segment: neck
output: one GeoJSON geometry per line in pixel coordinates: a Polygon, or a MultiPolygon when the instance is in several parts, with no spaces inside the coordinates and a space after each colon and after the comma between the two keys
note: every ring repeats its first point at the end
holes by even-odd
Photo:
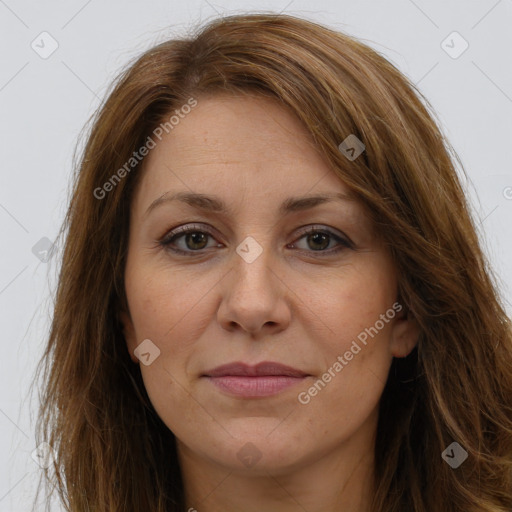
{"type": "Polygon", "coordinates": [[[242,471],[228,467],[221,466],[190,451],[178,442],[178,447],[187,503],[186,511],[209,512],[258,512],[265,510],[276,512],[305,512],[369,512],[371,499],[373,492],[373,474],[374,460],[372,443],[366,443],[363,451],[359,443],[333,450],[326,454],[316,454],[307,460],[302,460],[299,466],[274,471],[263,468],[242,471]]]}

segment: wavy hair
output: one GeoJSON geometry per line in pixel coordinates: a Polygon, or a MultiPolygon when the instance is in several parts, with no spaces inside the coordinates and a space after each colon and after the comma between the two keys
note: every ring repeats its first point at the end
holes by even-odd
{"type": "Polygon", "coordinates": [[[164,41],[139,56],[118,76],[94,117],[76,169],[69,207],[59,235],[63,250],[50,333],[37,373],[43,376],[36,436],[54,447],[55,462],[43,476],[69,512],[165,512],[185,510],[183,487],[173,433],[161,422],[146,394],[139,367],[131,362],[117,313],[127,306],[123,278],[127,249],[130,201],[144,168],[144,159],[126,170],[126,163],[161,123],[190,99],[212,94],[258,94],[271,97],[298,117],[312,137],[317,148],[340,179],[364,205],[395,260],[401,302],[415,315],[421,330],[417,347],[405,360],[394,360],[381,400],[376,444],[374,512],[506,512],[512,508],[512,327],[499,296],[497,281],[484,255],[455,163],[461,161],[442,133],[432,107],[413,83],[381,54],[355,38],[300,18],[278,14],[246,14],[214,19],[187,38],[164,41]],[[468,452],[468,460],[455,470],[443,461],[440,453],[455,440],[468,452]],[[361,156],[350,163],[337,147],[351,133],[367,146],[361,156]],[[123,165],[126,172],[100,199],[97,192],[123,165]]]}

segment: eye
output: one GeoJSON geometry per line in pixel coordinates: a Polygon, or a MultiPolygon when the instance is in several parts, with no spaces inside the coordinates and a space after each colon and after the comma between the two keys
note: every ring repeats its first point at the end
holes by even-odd
{"type": "MultiPolygon", "coordinates": [[[[193,224],[178,227],[170,232],[160,241],[160,245],[178,254],[190,255],[208,248],[208,238],[214,235],[202,225],[193,224]],[[181,245],[177,243],[181,241],[181,245]]],[[[214,244],[209,247],[221,247],[223,244],[214,244]]]]}
{"type": "MultiPolygon", "coordinates": [[[[298,240],[305,239],[307,246],[304,250],[310,252],[325,253],[329,255],[340,251],[347,248],[353,248],[352,242],[345,238],[324,227],[318,226],[309,226],[302,231],[302,235],[298,240]]],[[[288,247],[294,247],[298,245],[296,241],[293,243],[288,245],[288,247]]]]}
{"type": "MultiPolygon", "coordinates": [[[[224,245],[217,243],[208,244],[209,238],[213,239],[213,235],[209,229],[202,225],[198,224],[192,224],[178,227],[167,234],[159,243],[163,247],[177,254],[192,256],[196,253],[199,254],[204,250],[214,247],[220,248],[224,245]]],[[[287,245],[287,248],[297,248],[302,251],[321,253],[318,255],[331,255],[347,248],[353,248],[353,244],[349,239],[339,235],[327,228],[312,225],[303,229],[298,241],[305,239],[307,246],[306,248],[299,247],[297,242],[287,245]]]]}

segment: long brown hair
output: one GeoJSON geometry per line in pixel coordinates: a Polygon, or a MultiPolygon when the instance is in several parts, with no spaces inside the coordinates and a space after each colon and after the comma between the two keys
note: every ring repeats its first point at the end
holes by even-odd
{"type": "Polygon", "coordinates": [[[414,85],[380,54],[352,37],[289,15],[249,14],[213,20],[188,39],[166,41],[144,53],[121,74],[94,119],[77,171],[70,205],[60,235],[65,242],[49,340],[38,370],[44,370],[37,438],[52,445],[57,459],[46,476],[70,512],[144,511],[159,512],[185,510],[174,437],[150,405],[138,366],[131,362],[117,314],[126,304],[123,278],[127,247],[130,202],[145,162],[125,165],[174,110],[209,93],[263,94],[274,98],[298,117],[333,170],[366,207],[393,257],[398,271],[400,299],[417,319],[422,331],[417,348],[404,360],[394,360],[382,398],[376,445],[374,512],[503,512],[512,508],[512,328],[498,295],[496,281],[482,251],[454,162],[462,163],[440,131],[433,109],[414,85]],[[442,458],[441,453],[455,440],[468,454],[468,460],[454,470],[442,458]],[[365,151],[352,162],[337,147],[351,133],[365,144],[365,151]]]}

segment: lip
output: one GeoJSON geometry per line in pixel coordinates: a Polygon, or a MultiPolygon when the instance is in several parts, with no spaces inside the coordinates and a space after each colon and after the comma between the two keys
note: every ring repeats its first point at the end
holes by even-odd
{"type": "Polygon", "coordinates": [[[246,376],[250,377],[265,376],[281,376],[294,377],[298,378],[307,376],[308,374],[302,371],[289,366],[284,365],[280,363],[268,361],[264,361],[255,365],[251,365],[241,362],[236,362],[222,365],[206,372],[205,372],[204,376],[213,377],[236,376],[246,376]]]}
{"type": "Polygon", "coordinates": [[[275,362],[269,362],[265,361],[253,366],[242,362],[229,363],[215,368],[206,372],[201,376],[204,377],[221,390],[229,394],[246,398],[270,396],[275,395],[301,382],[310,375],[302,371],[292,367],[275,362]]]}

